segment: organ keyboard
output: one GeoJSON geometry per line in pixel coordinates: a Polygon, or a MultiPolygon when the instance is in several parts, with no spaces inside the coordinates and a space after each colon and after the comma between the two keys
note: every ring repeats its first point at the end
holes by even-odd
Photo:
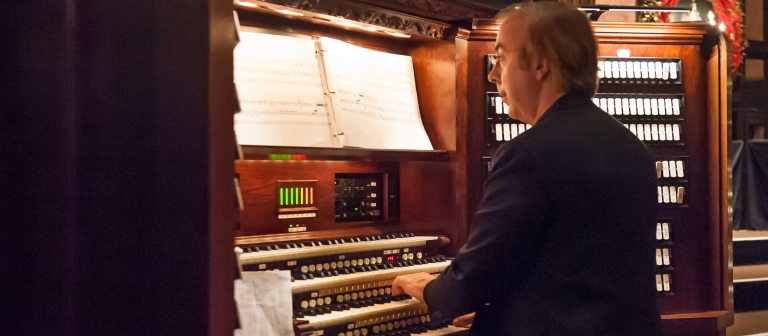
{"type": "Polygon", "coordinates": [[[398,275],[420,272],[439,274],[450,264],[450,260],[430,253],[432,243],[440,241],[439,236],[418,236],[411,234],[389,234],[381,236],[349,237],[326,240],[269,244],[242,244],[235,248],[240,271],[286,270],[291,272],[291,286],[293,309],[297,335],[332,335],[336,336],[383,335],[393,336],[406,335],[462,335],[469,329],[451,326],[442,321],[431,321],[425,304],[406,295],[393,296],[391,292],[391,281],[398,275]]]}

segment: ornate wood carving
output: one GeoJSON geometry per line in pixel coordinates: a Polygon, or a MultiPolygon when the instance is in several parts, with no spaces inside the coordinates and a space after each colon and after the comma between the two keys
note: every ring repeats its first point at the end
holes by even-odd
{"type": "Polygon", "coordinates": [[[415,0],[356,0],[359,2],[390,9],[422,17],[426,17],[438,20],[452,21],[475,18],[485,18],[492,17],[498,10],[494,8],[480,6],[476,4],[469,4],[455,3],[461,1],[415,0]]]}
{"type": "MultiPolygon", "coordinates": [[[[412,34],[439,39],[447,38],[451,30],[451,25],[447,23],[425,19],[362,3],[342,0],[265,0],[268,3],[298,9],[315,13],[338,17],[373,25],[384,27],[412,34]]],[[[261,1],[250,1],[257,4],[261,1]]]]}

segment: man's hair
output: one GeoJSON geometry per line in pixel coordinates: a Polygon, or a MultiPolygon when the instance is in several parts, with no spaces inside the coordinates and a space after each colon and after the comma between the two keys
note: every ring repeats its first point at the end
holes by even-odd
{"type": "Polygon", "coordinates": [[[527,18],[529,36],[526,51],[521,53],[522,61],[527,64],[529,55],[534,54],[550,62],[553,74],[566,92],[578,92],[592,96],[597,91],[597,47],[592,28],[585,14],[579,11],[571,4],[552,1],[542,1],[520,3],[509,6],[497,14],[496,18],[502,20],[508,19],[515,14],[521,14],[527,18]]]}

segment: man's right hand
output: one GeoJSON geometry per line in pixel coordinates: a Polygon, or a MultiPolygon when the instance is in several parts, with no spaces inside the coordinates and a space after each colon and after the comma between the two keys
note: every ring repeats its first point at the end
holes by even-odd
{"type": "Polygon", "coordinates": [[[460,316],[454,319],[452,324],[457,327],[466,327],[468,328],[472,326],[473,320],[475,316],[475,312],[460,316]]]}

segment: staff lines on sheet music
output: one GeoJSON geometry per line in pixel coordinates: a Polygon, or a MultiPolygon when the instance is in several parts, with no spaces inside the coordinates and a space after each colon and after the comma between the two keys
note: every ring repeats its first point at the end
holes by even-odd
{"type": "Polygon", "coordinates": [[[277,84],[290,86],[294,86],[309,87],[314,88],[318,86],[318,83],[306,82],[299,82],[282,79],[277,79],[270,77],[266,77],[262,78],[245,78],[247,79],[239,78],[235,80],[238,85],[238,89],[244,90],[249,87],[253,87],[257,89],[261,87],[268,85],[273,85],[277,84]],[[255,84],[248,84],[250,83],[257,83],[255,84]]]}
{"type": "Polygon", "coordinates": [[[308,117],[312,118],[319,117],[326,117],[328,113],[320,113],[317,111],[305,111],[295,110],[284,108],[279,108],[277,109],[269,109],[265,110],[257,109],[248,109],[244,110],[245,114],[241,112],[241,116],[245,117],[256,116],[266,116],[270,115],[279,116],[286,116],[286,115],[302,117],[308,117]]]}
{"type": "Polygon", "coordinates": [[[283,100],[261,99],[244,99],[240,102],[247,104],[259,105],[263,105],[272,107],[277,106],[290,106],[310,108],[322,107],[325,104],[301,100],[283,100]]]}
{"type": "Polygon", "coordinates": [[[316,81],[319,81],[319,78],[317,74],[309,71],[298,70],[281,68],[270,68],[262,66],[244,66],[237,69],[238,70],[244,70],[244,72],[240,72],[240,74],[254,75],[259,76],[269,76],[276,75],[292,77],[296,77],[311,78],[316,81]]]}
{"type": "Polygon", "coordinates": [[[411,114],[407,112],[418,107],[417,105],[406,101],[401,101],[390,99],[381,99],[378,97],[372,97],[368,96],[357,98],[359,97],[338,97],[339,102],[341,103],[358,106],[362,106],[367,108],[376,109],[390,113],[403,114],[411,114]]]}
{"type": "Polygon", "coordinates": [[[239,119],[235,121],[235,125],[247,125],[253,123],[262,125],[266,124],[277,125],[286,125],[290,126],[303,125],[317,125],[327,127],[330,123],[326,121],[304,121],[294,120],[290,121],[278,120],[269,120],[261,119],[247,120],[239,119]]]}
{"type": "Polygon", "coordinates": [[[376,111],[369,111],[356,109],[352,109],[349,107],[342,107],[342,109],[350,113],[355,113],[359,115],[364,115],[372,117],[378,118],[385,121],[402,122],[410,122],[416,120],[413,118],[405,118],[393,116],[375,112],[376,111]]]}
{"type": "MultiPolygon", "coordinates": [[[[391,92],[400,92],[412,84],[412,81],[401,81],[403,82],[394,81],[389,77],[372,78],[369,76],[350,76],[334,75],[334,80],[330,83],[343,83],[350,82],[361,83],[360,87],[377,88],[382,91],[391,92]]],[[[332,90],[335,85],[331,85],[332,90]]]]}

